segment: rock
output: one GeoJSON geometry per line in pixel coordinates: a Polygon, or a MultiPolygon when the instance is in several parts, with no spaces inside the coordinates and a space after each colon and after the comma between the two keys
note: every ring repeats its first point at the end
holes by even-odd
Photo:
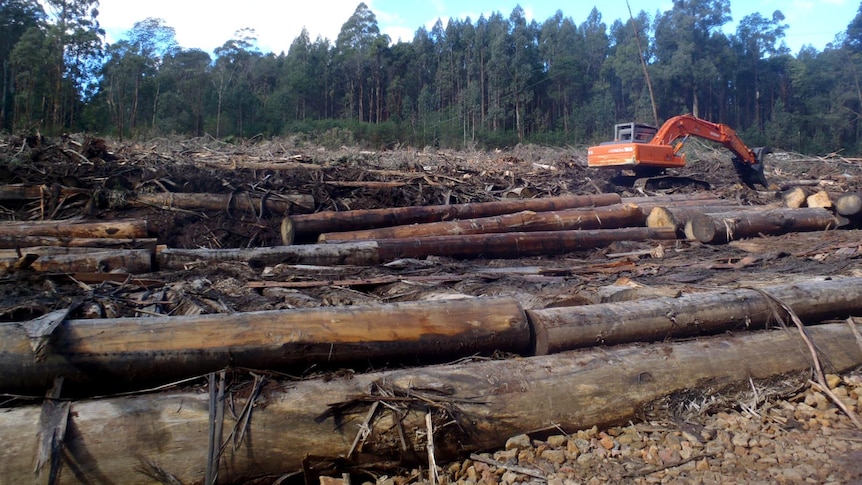
{"type": "Polygon", "coordinates": [[[842,382],[842,378],[840,376],[833,374],[826,374],[825,377],[826,382],[830,389],[834,389],[835,388],[842,382]]]}
{"type": "Polygon", "coordinates": [[[512,449],[508,449],[504,451],[495,452],[494,457],[497,461],[504,462],[514,461],[517,457],[520,450],[515,448],[512,449]]]}
{"type": "Polygon", "coordinates": [[[601,433],[599,443],[605,450],[612,450],[615,446],[614,440],[608,435],[604,433],[601,433]]]}
{"type": "Polygon", "coordinates": [[[501,479],[502,483],[510,483],[508,484],[516,483],[521,478],[519,474],[516,473],[511,471],[507,471],[502,475],[501,479]]]}
{"type": "Polygon", "coordinates": [[[697,461],[695,468],[698,471],[708,471],[710,470],[710,466],[707,459],[705,457],[704,459],[697,461]]]}
{"type": "Polygon", "coordinates": [[[516,449],[520,450],[530,448],[532,445],[530,438],[525,433],[520,435],[514,436],[508,439],[505,444],[505,449],[508,450],[516,449]]]}
{"type": "Polygon", "coordinates": [[[740,433],[735,433],[731,439],[731,444],[736,447],[748,447],[751,439],[751,435],[747,433],[743,432],[738,432],[740,433]]]}
{"type": "Polygon", "coordinates": [[[561,450],[546,450],[539,456],[543,459],[547,460],[547,461],[556,465],[562,465],[566,460],[565,451],[561,450]]]}
{"type": "Polygon", "coordinates": [[[566,444],[568,440],[567,436],[559,435],[555,435],[548,437],[547,442],[551,447],[559,448],[566,444]]]}

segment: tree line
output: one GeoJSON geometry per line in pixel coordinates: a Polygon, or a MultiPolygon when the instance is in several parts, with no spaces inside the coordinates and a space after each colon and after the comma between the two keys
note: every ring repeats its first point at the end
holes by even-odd
{"type": "Polygon", "coordinates": [[[783,41],[788,26],[781,11],[744,16],[733,34],[724,33],[732,19],[729,0],[674,0],[672,9],[606,23],[596,7],[580,24],[560,11],[543,22],[528,21],[520,6],[509,13],[437,22],[430,30],[420,26],[411,40],[394,42],[380,31],[375,14],[362,2],[345,22],[334,42],[302,31],[285,54],[260,52],[252,29],[241,30],[212,53],[179,47],[172,27],[156,17],[140,20],[116,43],[106,43],[98,19],[98,0],[0,0],[0,129],[7,131],[85,131],[124,138],[149,137],[170,134],[240,138],[289,135],[335,145],[359,143],[369,147],[422,146],[491,148],[526,143],[585,145],[609,138],[614,123],[630,120],[655,124],[684,112],[733,126],[749,144],[813,153],[862,153],[862,6],[843,32],[821,52],[809,45],[793,55],[783,41]]]}

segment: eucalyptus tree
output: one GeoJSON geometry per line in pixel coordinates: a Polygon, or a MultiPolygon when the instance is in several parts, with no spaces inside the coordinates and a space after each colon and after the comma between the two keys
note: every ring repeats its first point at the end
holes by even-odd
{"type": "Polygon", "coordinates": [[[53,87],[50,99],[51,106],[50,127],[55,130],[73,126],[82,101],[90,96],[95,86],[94,76],[102,57],[102,39],[105,34],[98,21],[98,0],[42,0],[48,14],[48,26],[46,34],[51,51],[52,71],[50,75],[53,87]]]}
{"type": "MultiPolygon", "coordinates": [[[[746,125],[753,124],[758,132],[762,132],[765,118],[764,110],[770,111],[778,97],[776,93],[781,86],[788,86],[789,77],[781,76],[780,66],[784,63],[777,57],[787,55],[789,51],[782,41],[787,24],[782,24],[785,18],[780,10],[775,10],[769,19],[759,13],[755,13],[745,16],[738,25],[734,42],[740,61],[736,67],[736,85],[741,88],[737,96],[740,101],[740,110],[746,125]]],[[[787,103],[786,95],[782,102],[787,103]]]]}
{"type": "Polygon", "coordinates": [[[216,97],[216,120],[215,132],[217,138],[221,136],[222,130],[222,116],[225,112],[225,108],[230,108],[233,133],[239,136],[244,136],[244,123],[248,114],[247,109],[250,105],[252,94],[250,75],[254,61],[261,56],[259,50],[255,47],[256,37],[253,29],[244,28],[234,32],[234,38],[227,41],[220,47],[214,50],[216,57],[212,80],[216,97]]]}
{"type": "Polygon", "coordinates": [[[657,82],[660,86],[658,97],[664,101],[660,111],[666,118],[681,112],[691,112],[696,115],[700,115],[700,105],[711,92],[711,85],[718,75],[714,54],[716,49],[706,47],[726,43],[726,39],[721,32],[721,28],[731,20],[729,0],[674,0],[672,9],[658,15],[655,21],[655,55],[657,82]]]}
{"type": "Polygon", "coordinates": [[[178,48],[174,29],[166,25],[162,19],[148,18],[137,22],[126,34],[124,39],[107,46],[105,62],[102,67],[99,93],[96,100],[105,104],[112,119],[114,130],[121,139],[128,133],[134,133],[140,123],[152,130],[156,130],[158,108],[161,92],[159,70],[165,57],[176,52],[178,48]]]}
{"type": "Polygon", "coordinates": [[[199,49],[189,49],[168,53],[161,64],[158,75],[162,93],[156,116],[159,130],[168,133],[182,133],[198,136],[204,135],[207,103],[207,99],[212,90],[213,82],[211,68],[212,59],[209,54],[199,49]]]}
{"type": "Polygon", "coordinates": [[[376,107],[383,104],[375,97],[383,94],[374,88],[383,84],[382,76],[384,71],[379,61],[382,54],[389,42],[388,36],[381,35],[375,14],[364,3],[360,3],[349,19],[343,24],[335,42],[335,61],[339,70],[345,99],[344,114],[350,118],[354,117],[360,121],[374,121],[376,107]]]}
{"type": "Polygon", "coordinates": [[[11,63],[11,57],[13,49],[28,29],[39,29],[45,19],[45,13],[37,0],[5,0],[0,3],[0,129],[9,129],[13,128],[14,119],[13,114],[14,73],[11,63]]]}

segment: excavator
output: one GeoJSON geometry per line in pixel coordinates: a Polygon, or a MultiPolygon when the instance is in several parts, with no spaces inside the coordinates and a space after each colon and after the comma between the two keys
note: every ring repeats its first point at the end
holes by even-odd
{"type": "MultiPolygon", "coordinates": [[[[711,122],[687,114],[674,117],[668,120],[659,128],[647,124],[633,123],[616,124],[614,141],[607,142],[588,148],[588,167],[624,170],[632,170],[635,174],[634,186],[643,187],[663,177],[656,177],[669,168],[680,168],[686,165],[686,155],[680,152],[686,139],[691,136],[702,138],[721,144],[733,153],[732,162],[742,182],[753,189],[756,183],[768,188],[764,173],[763,158],[773,151],[767,147],[748,148],[742,141],[733,129],[725,125],[711,122]]],[[[668,177],[672,179],[682,179],[678,177],[668,177]]]]}

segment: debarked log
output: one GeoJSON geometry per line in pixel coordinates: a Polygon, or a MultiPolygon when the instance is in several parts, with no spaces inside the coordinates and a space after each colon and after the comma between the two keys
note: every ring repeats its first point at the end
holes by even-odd
{"type": "Polygon", "coordinates": [[[180,270],[202,264],[234,261],[247,263],[253,268],[257,269],[277,264],[301,264],[325,266],[344,265],[370,266],[381,263],[378,244],[373,241],[360,241],[336,245],[332,244],[298,245],[240,249],[179,249],[169,248],[158,251],[156,255],[157,267],[162,270],[169,269],[180,270]]]}
{"type": "Polygon", "coordinates": [[[719,244],[731,241],[761,235],[775,235],[793,232],[817,231],[838,228],[838,222],[829,210],[822,208],[810,208],[790,209],[770,209],[762,212],[748,211],[698,215],[692,218],[690,222],[692,234],[697,240],[704,243],[719,244]]]}
{"type": "Polygon", "coordinates": [[[64,321],[53,330],[46,351],[38,355],[32,350],[25,323],[0,323],[0,392],[47,389],[56,377],[65,377],[65,387],[73,391],[80,386],[105,391],[133,384],[163,382],[199,375],[233,365],[248,368],[301,371],[311,366],[342,366],[359,362],[418,364],[451,360],[479,353],[489,355],[496,351],[525,353],[529,347],[530,333],[524,312],[516,300],[505,297],[494,297],[430,302],[411,302],[374,306],[338,307],[170,317],[123,318],[64,321]]]}
{"type": "MultiPolygon", "coordinates": [[[[245,435],[245,440],[227,441],[218,470],[219,482],[233,483],[300,470],[306,456],[346,457],[359,432],[367,428],[367,436],[357,442],[364,455],[383,461],[424,454],[425,416],[434,411],[435,453],[441,462],[472,451],[499,448],[513,435],[535,432],[556,433],[621,423],[637,418],[650,405],[684,392],[687,400],[696,391],[706,400],[726,390],[734,391],[768,379],[806,372],[812,365],[807,347],[796,331],[773,330],[734,336],[721,336],[692,341],[569,352],[547,356],[428,367],[288,383],[270,383],[258,393],[248,392],[249,384],[224,397],[237,409],[237,419],[225,412],[224,435],[236,425],[234,437],[245,435]],[[248,394],[257,397],[249,407],[248,394]],[[373,403],[384,403],[370,413],[373,403]],[[245,423],[245,405],[251,413],[245,423]]],[[[71,402],[59,483],[152,483],[154,474],[171,477],[173,483],[201,483],[205,476],[211,397],[205,392],[178,391],[113,398],[71,402]]],[[[25,406],[0,412],[0,474],[7,483],[31,483],[38,442],[40,406],[25,406]]],[[[862,352],[846,323],[810,327],[808,331],[824,362],[829,362],[831,372],[841,372],[862,363],[862,352]]]]}
{"type": "Polygon", "coordinates": [[[610,228],[618,228],[632,226],[642,226],[644,222],[644,215],[642,210],[634,204],[620,204],[589,209],[572,209],[541,212],[527,211],[488,217],[396,226],[356,231],[325,233],[318,238],[319,242],[330,241],[364,240],[474,234],[525,231],[547,231],[610,228]]]}
{"type": "MultiPolygon", "coordinates": [[[[734,329],[762,328],[769,323],[778,324],[775,318],[777,305],[772,297],[784,302],[804,321],[811,322],[862,314],[862,278],[837,278],[823,281],[814,280],[784,285],[769,286],[759,290],[746,288],[689,294],[676,298],[659,298],[571,307],[526,310],[535,332],[535,346],[533,353],[540,355],[589,346],[643,342],[705,334],[734,329]]],[[[786,312],[778,308],[777,315],[789,322],[786,312]]]]}
{"type": "Polygon", "coordinates": [[[66,238],[116,238],[133,239],[146,238],[148,233],[147,220],[114,220],[104,221],[82,220],[59,220],[16,222],[0,222],[0,237],[40,236],[66,238]]]}
{"type": "Polygon", "coordinates": [[[651,209],[646,219],[646,223],[647,227],[669,227],[673,228],[679,232],[683,230],[686,224],[696,216],[702,214],[708,214],[732,211],[759,210],[766,210],[762,207],[750,206],[751,207],[731,206],[707,206],[695,205],[693,206],[682,206],[678,207],[670,206],[657,206],[651,209]]]}
{"type": "MultiPolygon", "coordinates": [[[[466,219],[507,214],[528,210],[539,212],[584,207],[618,204],[621,200],[619,194],[607,193],[605,194],[564,196],[548,198],[526,199],[510,199],[492,202],[459,204],[343,211],[339,212],[329,211],[293,216],[285,219],[282,233],[301,240],[311,237],[316,238],[319,234],[340,231],[350,231],[384,227],[459,219],[466,219]]],[[[292,244],[294,240],[287,240],[284,244],[292,244]]]]}

